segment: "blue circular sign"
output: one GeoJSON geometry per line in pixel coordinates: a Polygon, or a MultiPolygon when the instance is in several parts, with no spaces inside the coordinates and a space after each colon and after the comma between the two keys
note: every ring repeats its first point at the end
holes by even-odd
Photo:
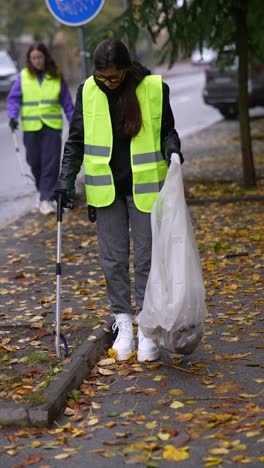
{"type": "Polygon", "coordinates": [[[104,3],[104,0],[46,0],[47,6],[53,16],[60,22],[69,26],[79,26],[88,22],[92,20],[100,11],[104,3]]]}

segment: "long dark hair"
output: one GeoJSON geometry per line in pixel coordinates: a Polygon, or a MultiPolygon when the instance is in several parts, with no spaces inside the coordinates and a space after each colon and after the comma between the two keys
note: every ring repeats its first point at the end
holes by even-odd
{"type": "Polygon", "coordinates": [[[27,67],[33,75],[36,75],[36,70],[32,64],[30,60],[30,55],[33,50],[37,50],[43,53],[43,54],[45,58],[45,71],[54,78],[58,78],[62,77],[62,75],[57,66],[49,51],[45,45],[46,44],[40,43],[35,43],[30,46],[27,52],[26,59],[26,65],[27,67]]]}
{"type": "Polygon", "coordinates": [[[113,66],[120,70],[127,70],[126,76],[123,83],[120,86],[120,92],[118,102],[118,111],[120,122],[120,128],[123,134],[131,138],[137,135],[142,125],[142,117],[139,102],[136,93],[136,88],[139,82],[143,79],[146,74],[146,70],[139,62],[132,62],[129,52],[124,43],[119,40],[113,38],[111,39],[107,39],[100,43],[96,48],[93,55],[93,61],[95,70],[100,71],[105,70],[113,66]]]}

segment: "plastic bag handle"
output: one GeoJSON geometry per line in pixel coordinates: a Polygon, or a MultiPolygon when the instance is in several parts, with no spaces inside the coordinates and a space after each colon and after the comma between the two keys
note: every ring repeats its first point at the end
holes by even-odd
{"type": "Polygon", "coordinates": [[[180,156],[176,153],[172,153],[171,156],[171,161],[172,161],[180,165],[181,165],[181,163],[180,156]]]}

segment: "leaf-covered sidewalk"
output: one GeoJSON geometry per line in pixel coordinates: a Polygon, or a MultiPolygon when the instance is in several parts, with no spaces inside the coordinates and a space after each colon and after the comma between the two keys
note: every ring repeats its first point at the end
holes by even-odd
{"type": "MultiPolygon", "coordinates": [[[[45,218],[36,213],[31,213],[1,231],[1,262],[3,266],[0,277],[2,298],[0,311],[1,323],[0,346],[1,379],[0,384],[0,398],[15,401],[19,403],[40,404],[43,400],[43,391],[52,380],[57,377],[67,360],[59,363],[55,351],[54,327],[56,304],[56,216],[45,218]]],[[[61,308],[62,330],[68,342],[70,355],[91,333],[92,329],[96,329],[106,322],[107,308],[105,297],[105,281],[98,265],[95,230],[94,226],[88,224],[85,208],[64,214],[63,223],[62,254],[62,301],[61,308]]]]}
{"type": "MultiPolygon", "coordinates": [[[[133,465],[152,467],[166,467],[176,463],[180,468],[195,467],[264,466],[264,414],[263,273],[264,246],[263,229],[263,201],[239,201],[231,203],[222,203],[222,198],[233,196],[235,192],[231,187],[237,187],[243,197],[247,195],[236,176],[240,169],[240,152],[236,157],[238,161],[223,174],[219,162],[224,155],[222,146],[215,142],[228,123],[222,122],[189,138],[185,143],[185,176],[188,199],[195,197],[218,198],[221,202],[189,205],[200,252],[207,295],[208,316],[205,335],[202,342],[192,356],[184,357],[163,353],[159,361],[148,364],[137,363],[134,356],[126,363],[118,363],[111,351],[100,360],[81,386],[70,394],[64,413],[49,429],[23,428],[2,428],[0,436],[3,466],[21,467],[31,465],[50,467],[61,466],[61,460],[68,467],[93,465],[97,467],[133,465]],[[214,154],[214,171],[205,172],[205,177],[201,179],[202,168],[208,167],[201,156],[200,162],[196,162],[194,148],[206,158],[214,154]],[[207,138],[207,153],[200,150],[207,138]],[[236,182],[226,183],[227,176],[236,182]]],[[[1,231],[2,252],[0,361],[1,365],[1,399],[38,405],[43,395],[41,390],[63,370],[64,362],[58,363],[55,353],[52,326],[55,316],[56,220],[42,218],[35,212],[1,231]]],[[[98,264],[94,226],[88,223],[85,207],[66,213],[63,222],[62,325],[72,351],[83,340],[92,339],[94,328],[103,326],[109,318],[104,280],[98,264]]],[[[236,134],[228,127],[226,146],[234,156],[238,151],[230,143],[236,134]]],[[[263,157],[257,165],[257,173],[259,177],[263,174],[263,157]]],[[[260,179],[255,194],[263,196],[263,186],[260,179]]]]}

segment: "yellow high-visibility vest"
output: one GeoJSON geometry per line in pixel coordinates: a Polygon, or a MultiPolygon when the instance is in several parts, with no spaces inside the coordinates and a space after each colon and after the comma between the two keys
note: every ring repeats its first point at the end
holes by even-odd
{"type": "MultiPolygon", "coordinates": [[[[160,137],[162,113],[162,78],[158,75],[149,75],[144,78],[138,86],[136,91],[142,114],[142,126],[138,134],[131,139],[130,150],[130,157],[133,180],[133,197],[136,207],[142,212],[150,212],[164,183],[168,168],[168,164],[162,156],[160,145],[160,137]]],[[[111,157],[113,141],[112,128],[107,96],[96,84],[93,77],[89,77],[84,83],[82,100],[83,104],[84,138],[84,167],[86,196],[88,205],[102,207],[110,205],[115,200],[115,190],[113,176],[109,164],[111,157]]]]}
{"type": "Polygon", "coordinates": [[[47,74],[45,76],[41,84],[39,84],[37,77],[31,74],[27,68],[24,68],[21,72],[22,105],[21,110],[22,131],[37,131],[41,129],[44,124],[54,129],[63,129],[62,107],[59,101],[61,89],[61,80],[58,78],[54,78],[47,74]]]}

